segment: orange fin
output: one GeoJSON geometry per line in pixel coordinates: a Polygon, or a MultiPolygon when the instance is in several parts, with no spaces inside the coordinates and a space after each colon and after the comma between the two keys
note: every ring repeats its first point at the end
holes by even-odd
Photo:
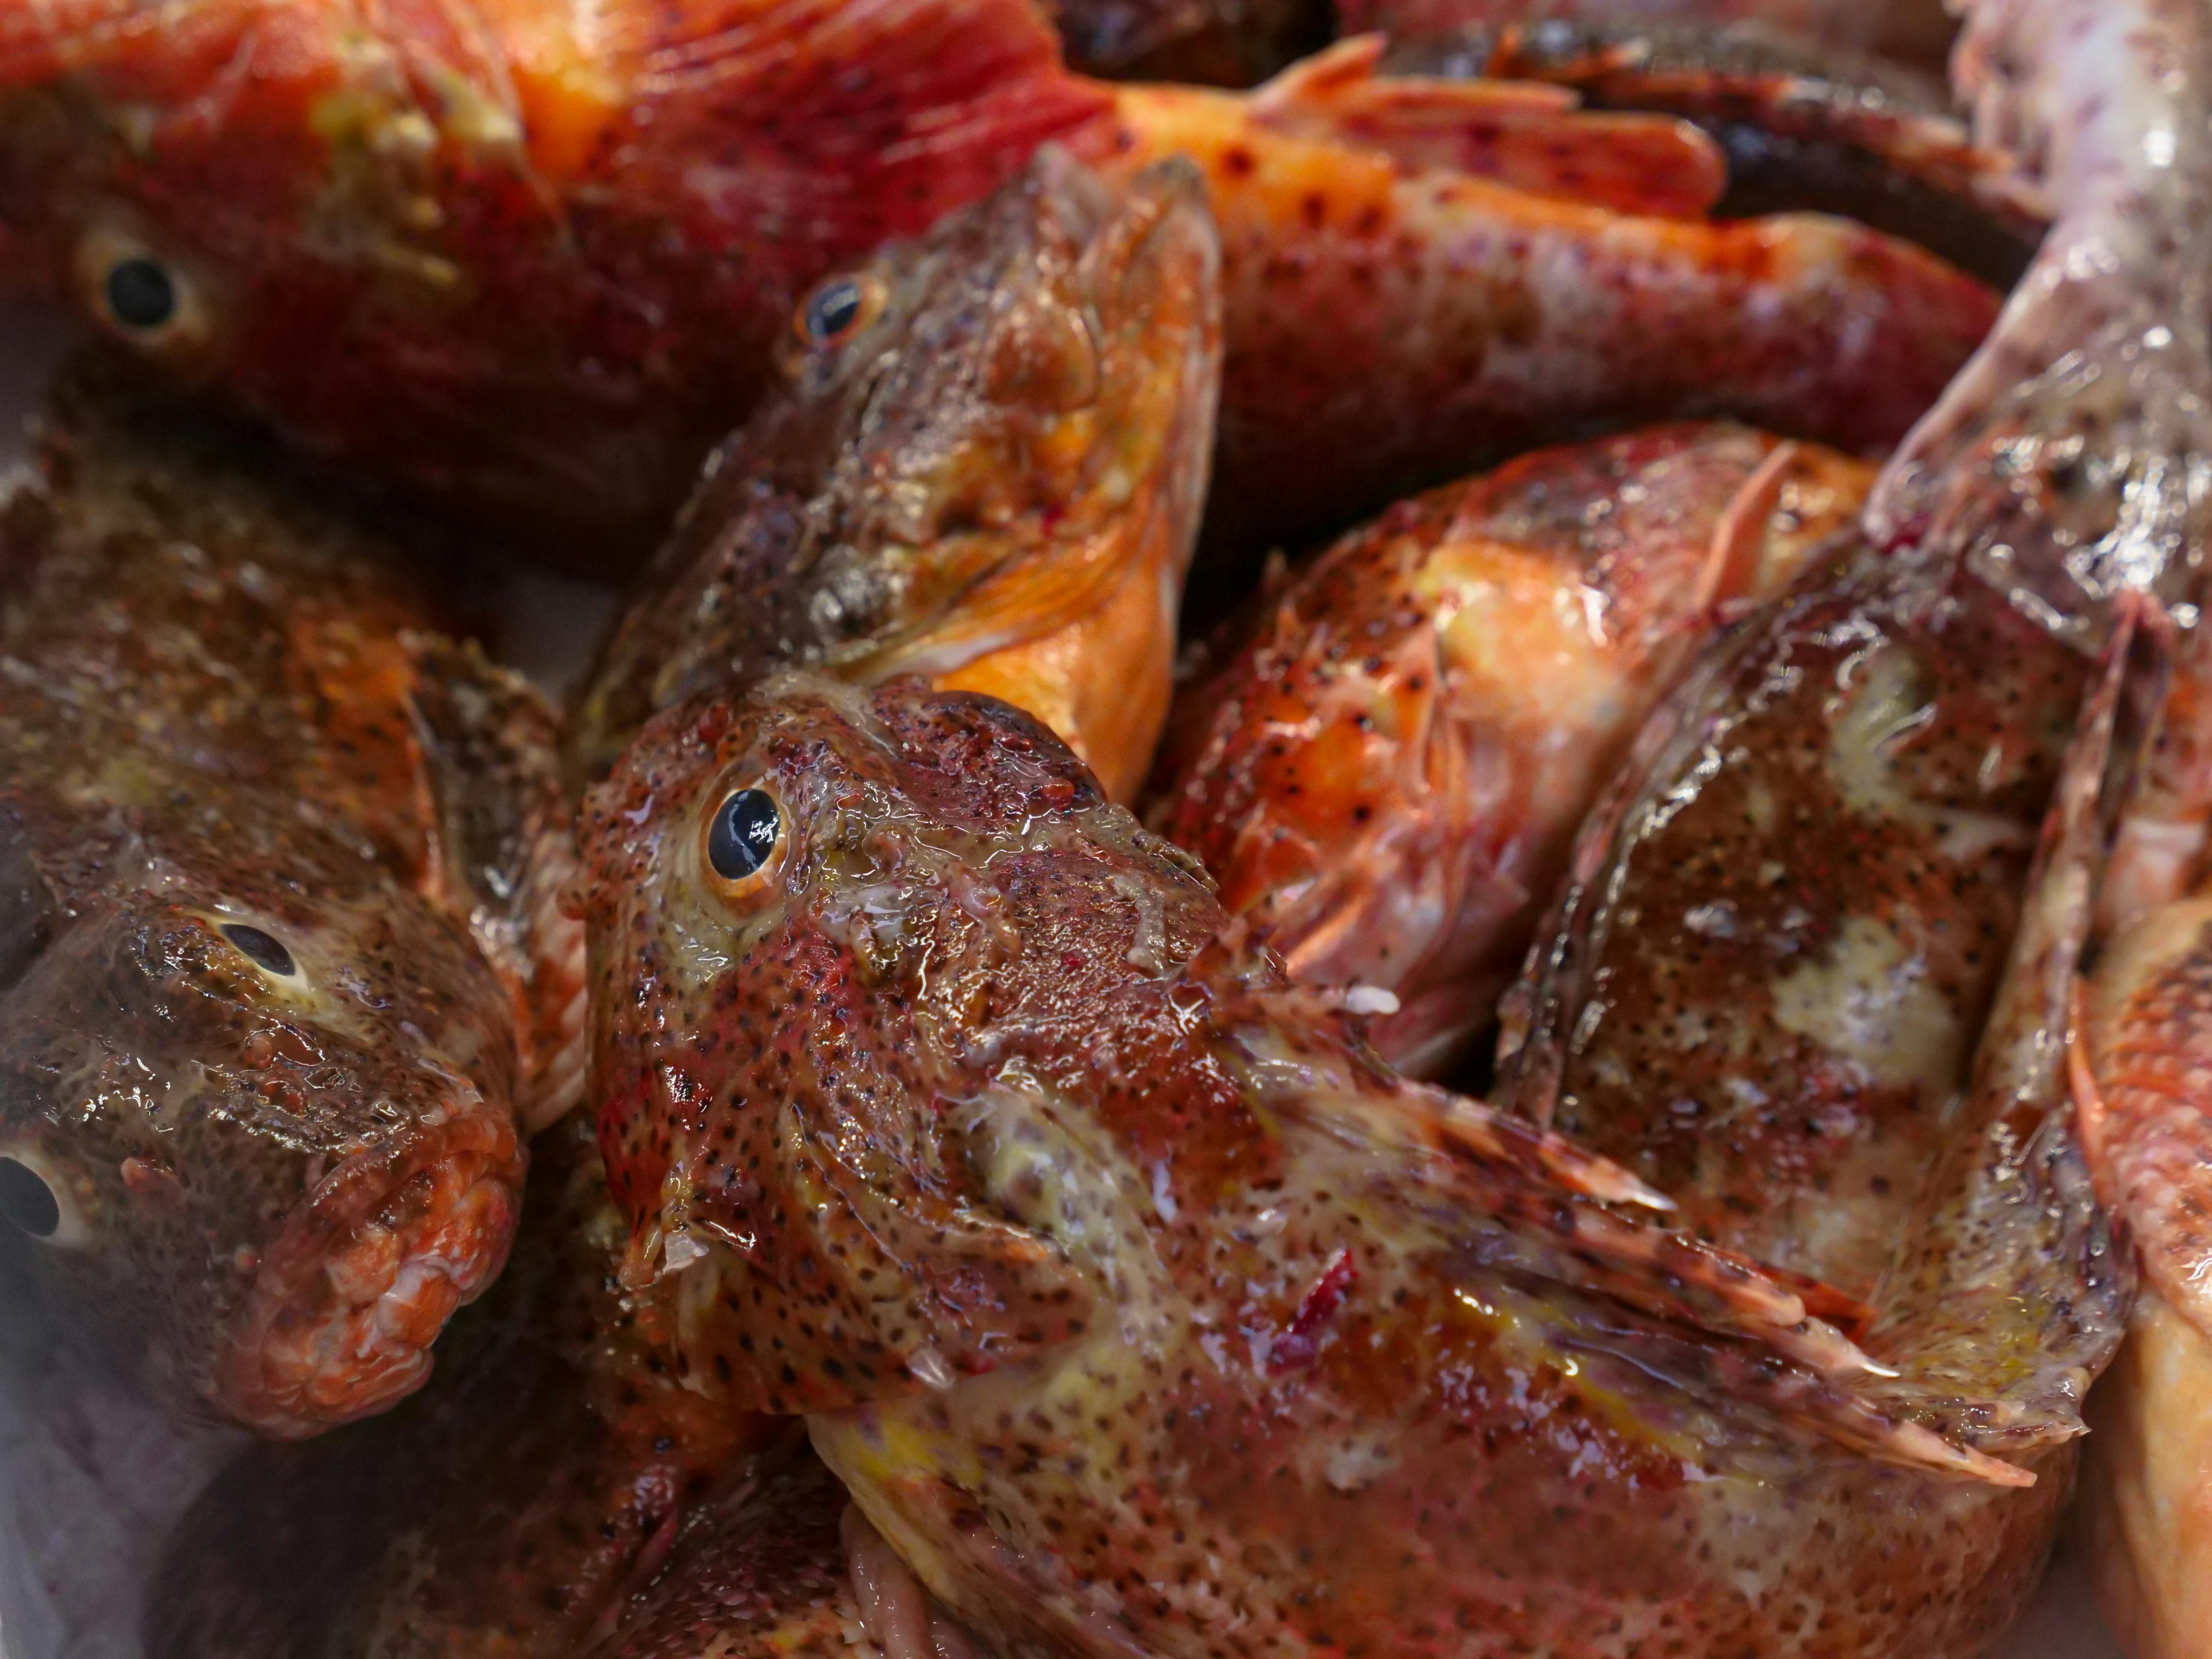
{"type": "Polygon", "coordinates": [[[1702,218],[1719,199],[1727,184],[1726,161],[1714,141],[1689,122],[1662,114],[1589,112],[1571,90],[1534,82],[1378,76],[1382,36],[1352,37],[1291,67],[1250,94],[1254,123],[1286,135],[1380,151],[1409,169],[1457,172],[1494,180],[1535,194],[1631,213],[1675,218],[1702,218]]]}

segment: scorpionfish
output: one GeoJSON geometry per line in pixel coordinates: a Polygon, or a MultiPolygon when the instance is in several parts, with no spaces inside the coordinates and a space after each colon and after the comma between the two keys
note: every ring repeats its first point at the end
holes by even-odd
{"type": "Polygon", "coordinates": [[[723,1515],[770,1461],[780,1424],[722,1409],[681,1386],[650,1324],[627,1304],[613,1274],[627,1229],[611,1203],[590,1119],[576,1113],[537,1138],[512,1262],[482,1299],[454,1317],[428,1384],[385,1415],[307,1443],[254,1445],[209,1486],[171,1534],[147,1601],[148,1659],[296,1659],[302,1655],[376,1654],[381,1659],[564,1659],[620,1624],[627,1598],[677,1564],[676,1540],[702,1529],[802,1542],[812,1535],[787,1515],[780,1528],[737,1524],[723,1515]]]}
{"type": "Polygon", "coordinates": [[[0,519],[0,1217],[39,1243],[43,1273],[82,1304],[164,1395],[274,1436],[301,1436],[385,1407],[422,1381],[439,1328],[500,1269],[514,1226],[526,1127],[561,1111],[580,1087],[580,933],[557,908],[571,861],[550,713],[530,690],[444,633],[388,548],[181,441],[150,435],[160,417],[78,384],[50,430],[46,474],[13,495],[0,519]]]}
{"type": "Polygon", "coordinates": [[[1407,1647],[1471,1654],[1615,1652],[1623,1629],[1689,1651],[1965,1652],[1942,1638],[2009,1607],[2020,1574],[1981,1584],[1948,1539],[1967,1527],[1972,1559],[2011,1559],[2064,1484],[1962,1443],[1917,1386],[1862,1351],[1864,1305],[1827,1285],[1714,1249],[1666,1224],[1670,1201],[1617,1164],[1380,1065],[1328,1000],[1292,984],[1237,927],[1186,856],[1109,802],[1062,744],[1018,710],[903,681],[869,692],[813,678],[671,711],[590,797],[593,1070],[611,1182],[633,1225],[623,1275],[662,1312],[692,1383],[732,1407],[797,1412],[876,1531],[987,1647],[1212,1655],[1407,1647]]]}
{"type": "Polygon", "coordinates": [[[1001,696],[1046,720],[1124,798],[1143,778],[1168,709],[1178,609],[1206,489],[1220,356],[1218,245],[1197,180],[1187,163],[1165,162],[1115,188],[1052,146],[1016,179],[932,231],[818,287],[799,306],[785,383],[710,461],[705,481],[590,673],[570,738],[581,772],[602,772],[651,714],[706,690],[744,690],[781,667],[804,663],[864,684],[905,672],[1001,696]]]}

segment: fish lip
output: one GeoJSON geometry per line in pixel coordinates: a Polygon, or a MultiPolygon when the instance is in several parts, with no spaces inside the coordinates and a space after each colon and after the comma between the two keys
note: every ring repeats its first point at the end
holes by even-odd
{"type": "Polygon", "coordinates": [[[424,1383],[430,1371],[430,1347],[453,1310],[486,1289],[504,1266],[517,1222],[526,1154],[511,1119],[471,1091],[446,1121],[361,1147],[326,1174],[253,1264],[251,1287],[223,1333],[205,1393],[218,1414],[275,1438],[296,1439],[387,1409],[424,1383]],[[375,1278],[349,1291],[341,1271],[349,1257],[386,1256],[393,1261],[389,1275],[377,1274],[374,1260],[359,1263],[375,1278]]]}

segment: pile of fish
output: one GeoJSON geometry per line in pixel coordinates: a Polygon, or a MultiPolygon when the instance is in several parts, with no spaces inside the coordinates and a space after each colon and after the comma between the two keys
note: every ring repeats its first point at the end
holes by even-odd
{"type": "Polygon", "coordinates": [[[2212,1652],[2212,15],[2193,0],[1970,0],[1957,34],[1933,5],[1789,0],[35,0],[0,11],[0,274],[88,324],[0,519],[0,1506],[39,1537],[23,1446],[64,1451],[110,1523],[59,1519],[0,1581],[17,1659],[1973,1659],[2002,1640],[2074,1515],[2108,1616],[2137,1659],[2212,1652]],[[478,648],[486,572],[522,561],[583,573],[623,597],[563,708],[478,648]]]}

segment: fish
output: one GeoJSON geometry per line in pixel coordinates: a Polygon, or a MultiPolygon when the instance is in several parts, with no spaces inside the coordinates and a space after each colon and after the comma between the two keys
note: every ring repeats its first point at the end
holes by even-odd
{"type": "MultiPolygon", "coordinates": [[[[1617,1653],[1623,1632],[1658,1633],[1682,1653],[1966,1654],[2024,1595],[2066,1484],[2051,1453],[2021,1438],[2020,1462],[1967,1445],[1943,1377],[1926,1394],[1853,1340],[1872,1310],[1837,1288],[1699,1243],[1648,1182],[1518,1117],[1391,1073],[1333,1002],[1295,985],[1224,911],[1188,857],[1143,830],[1044,727],[1004,703],[900,681],[872,690],[802,676],[659,716],[585,806],[596,1098],[612,1188],[631,1223],[623,1282],[665,1312],[692,1370],[737,1408],[805,1413],[812,1443],[878,1534],[987,1649],[1206,1656],[1449,1640],[1459,1652],[1617,1653]]],[[[2096,819],[2080,788],[2051,867],[2070,882],[2096,819]]],[[[2102,777],[2094,743],[2066,775],[2102,777]]]]}
{"type": "Polygon", "coordinates": [[[1253,616],[1207,652],[1208,667],[1182,685],[1146,815],[1148,826],[1200,858],[1219,886],[1224,905],[1267,938],[1295,981],[1351,987],[1372,1010],[1369,1036],[1387,1060],[1413,1075],[1439,1077],[1475,1049],[1559,879],[1577,828],[1696,642],[1725,616],[1784,589],[1822,542],[1853,523],[1873,468],[1833,452],[1724,424],[1669,426],[1536,453],[1395,507],[1266,591],[1253,616]]]}
{"type": "Polygon", "coordinates": [[[383,1659],[562,1659],[623,1626],[629,1603],[681,1557],[678,1540],[775,1474],[787,1425],[704,1407],[667,1359],[659,1333],[628,1304],[612,1275],[625,1227],[611,1204],[591,1119],[574,1113],[537,1139],[512,1265],[479,1302],[459,1314],[441,1343],[438,1370],[423,1389],[383,1416],[306,1443],[258,1443],[216,1476],[170,1533],[145,1602],[148,1659],[304,1659],[304,1656],[377,1654],[383,1659]]]}
{"type": "Polygon", "coordinates": [[[1204,499],[1221,363],[1218,242],[1193,171],[1170,161],[1112,189],[1058,148],[1047,146],[1017,179],[914,242],[896,244],[854,271],[830,278],[799,304],[784,382],[716,453],[672,538],[641,580],[586,680],[569,735],[575,770],[603,773],[651,714],[708,689],[741,690],[787,665],[809,664],[864,684],[906,672],[1003,696],[1050,723],[1125,797],[1142,781],[1168,708],[1181,594],[1204,499]]]}
{"type": "Polygon", "coordinates": [[[2134,0],[2109,7],[2087,0],[1979,0],[1967,7],[1954,76],[1980,144],[2019,158],[2022,188],[2040,198],[2050,228],[1988,337],[1886,462],[1865,512],[1869,533],[1881,542],[1944,543],[2058,631],[2093,647],[2122,592],[2150,592],[2167,609],[2197,603],[2208,515],[2212,373],[2212,229],[2202,209],[2212,194],[2212,143],[2203,140],[2212,103],[2212,22],[2179,0],[2134,0]]]}
{"type": "Polygon", "coordinates": [[[1199,162],[1224,239],[1225,368],[1212,507],[1224,545],[1309,544],[1392,499],[1526,447],[1611,425],[1727,414],[1855,451],[1894,445],[1976,347],[1996,309],[1985,287],[1908,244],[1814,215],[1708,224],[1695,213],[1723,171],[1709,140],[1674,118],[1579,111],[1565,88],[1376,77],[1376,42],[1347,42],[1249,94],[1097,82],[1066,71],[1048,21],[1023,0],[690,0],[580,15],[557,0],[506,0],[368,16],[329,0],[59,0],[0,21],[0,244],[10,283],[56,295],[151,372],[240,406],[349,477],[427,496],[612,575],[633,574],[713,447],[765,394],[794,308],[816,283],[1004,184],[1047,141],[1124,177],[1176,153],[1199,162]]]}
{"type": "Polygon", "coordinates": [[[422,1382],[440,1328],[499,1270],[513,1232],[528,1130],[572,1105],[581,1086],[581,932],[559,905],[574,867],[550,712],[533,691],[447,632],[392,546],[240,470],[88,373],[57,394],[43,465],[0,508],[0,1217],[34,1245],[40,1272],[153,1392],[178,1408],[279,1437],[305,1436],[386,1407],[422,1382]]]}

